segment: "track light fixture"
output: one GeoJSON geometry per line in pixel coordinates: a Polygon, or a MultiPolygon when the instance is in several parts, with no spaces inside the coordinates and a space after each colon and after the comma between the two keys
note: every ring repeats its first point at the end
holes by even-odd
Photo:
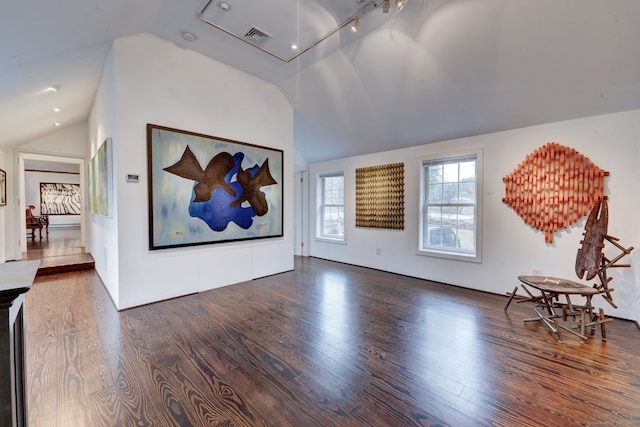
{"type": "Polygon", "coordinates": [[[352,32],[357,32],[359,28],[360,24],[360,23],[358,18],[355,18],[352,23],[350,27],[352,32]]]}
{"type": "MultiPolygon", "coordinates": [[[[381,8],[383,13],[389,13],[391,6],[391,0],[371,0],[362,8],[362,12],[367,12],[371,10],[375,9],[379,7],[381,8]]],[[[394,0],[395,5],[397,10],[401,10],[406,4],[407,0],[394,0]]]]}
{"type": "MultiPolygon", "coordinates": [[[[381,8],[383,13],[389,13],[391,6],[391,0],[358,0],[358,3],[364,3],[360,10],[343,23],[340,28],[343,28],[348,25],[352,32],[358,32],[360,25],[360,19],[377,8],[381,8]]],[[[407,0],[394,0],[395,5],[397,10],[401,10],[405,5],[407,0]]]]}

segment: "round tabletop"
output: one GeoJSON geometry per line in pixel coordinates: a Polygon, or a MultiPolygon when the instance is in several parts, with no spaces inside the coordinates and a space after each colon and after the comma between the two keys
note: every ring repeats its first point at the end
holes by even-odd
{"type": "Polygon", "coordinates": [[[522,275],[517,278],[522,282],[530,286],[545,292],[549,292],[563,294],[577,294],[585,296],[590,295],[594,295],[600,293],[597,289],[580,283],[565,279],[546,276],[532,276],[522,275]]]}

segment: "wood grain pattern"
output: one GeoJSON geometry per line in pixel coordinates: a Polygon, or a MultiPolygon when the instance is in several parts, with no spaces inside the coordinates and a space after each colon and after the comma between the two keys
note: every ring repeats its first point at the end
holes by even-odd
{"type": "Polygon", "coordinates": [[[297,258],[294,271],[117,313],[96,274],[88,271],[38,277],[26,299],[27,385],[29,426],[448,426],[509,426],[630,425],[640,422],[640,333],[633,322],[617,320],[609,325],[605,343],[596,336],[584,344],[570,339],[559,344],[545,326],[521,321],[530,315],[530,307],[515,303],[507,313],[502,310],[507,296],[494,295],[312,258],[297,258]]]}

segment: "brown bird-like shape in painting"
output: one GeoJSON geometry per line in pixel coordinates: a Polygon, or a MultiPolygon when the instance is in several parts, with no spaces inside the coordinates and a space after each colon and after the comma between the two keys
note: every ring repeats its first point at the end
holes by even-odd
{"type": "Polygon", "coordinates": [[[187,146],[180,160],[173,165],[162,169],[168,172],[190,180],[197,181],[197,183],[194,187],[195,197],[194,202],[205,202],[211,199],[214,189],[219,188],[223,189],[232,196],[237,196],[232,187],[224,180],[225,176],[234,166],[234,160],[232,155],[226,152],[221,152],[212,158],[205,169],[203,170],[195,156],[188,146],[187,146]]]}
{"type": "Polygon", "coordinates": [[[268,210],[268,205],[264,194],[260,191],[260,187],[275,184],[277,183],[270,173],[268,159],[267,158],[260,167],[255,176],[240,167],[237,173],[237,180],[243,190],[241,195],[231,203],[231,206],[237,206],[246,201],[250,204],[257,216],[262,216],[266,214],[268,210]]]}

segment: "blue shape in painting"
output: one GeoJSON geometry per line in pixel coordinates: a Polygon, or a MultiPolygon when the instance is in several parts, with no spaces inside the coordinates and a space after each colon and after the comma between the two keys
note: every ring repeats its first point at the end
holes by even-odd
{"type": "MultiPolygon", "coordinates": [[[[243,194],[243,189],[238,181],[231,182],[232,177],[237,174],[245,155],[241,151],[233,156],[234,164],[232,168],[224,177],[224,181],[232,188],[236,195],[232,195],[227,191],[220,187],[214,188],[211,198],[204,202],[195,202],[195,190],[189,208],[189,214],[193,217],[199,218],[206,222],[211,229],[218,232],[225,230],[230,222],[235,222],[240,228],[247,229],[253,224],[253,218],[256,214],[251,206],[247,207],[243,207],[242,205],[232,206],[232,203],[238,198],[237,195],[243,194]]],[[[260,168],[256,164],[255,166],[246,170],[254,176],[260,168]]]]}

